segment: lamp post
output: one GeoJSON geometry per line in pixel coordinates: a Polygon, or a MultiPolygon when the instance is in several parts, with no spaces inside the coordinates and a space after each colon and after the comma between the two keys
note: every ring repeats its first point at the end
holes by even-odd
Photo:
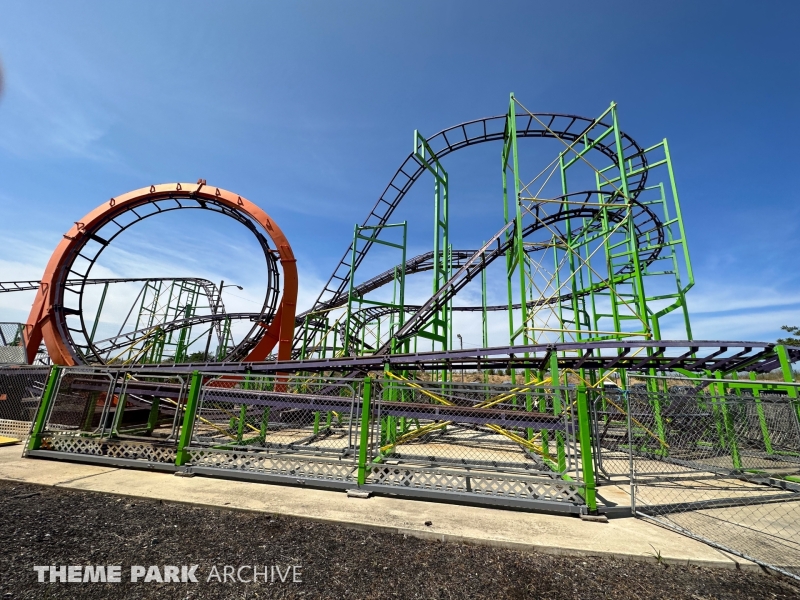
{"type": "MultiPolygon", "coordinates": [[[[221,304],[222,290],[226,287],[235,287],[239,290],[243,290],[242,286],[235,284],[224,284],[224,280],[221,280],[216,300],[214,302],[213,313],[216,314],[221,304]]],[[[214,327],[214,322],[210,323],[204,357],[207,361],[209,355],[210,345],[214,327]]],[[[217,352],[219,352],[218,348],[217,352]]]]}
{"type": "MultiPolygon", "coordinates": [[[[457,334],[457,338],[459,339],[460,345],[460,349],[463,350],[463,339],[461,334],[457,334]]],[[[462,364],[461,375],[462,383],[464,383],[464,371],[463,362],[462,364]]]]}

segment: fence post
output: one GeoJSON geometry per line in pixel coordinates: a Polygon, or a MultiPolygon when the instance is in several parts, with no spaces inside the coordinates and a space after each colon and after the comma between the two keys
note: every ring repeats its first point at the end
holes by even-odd
{"type": "Polygon", "coordinates": [[[369,439],[370,410],[371,392],[371,378],[368,376],[364,378],[362,393],[362,409],[360,427],[359,456],[357,481],[359,486],[364,485],[366,481],[367,459],[369,439]]]}
{"type": "MultiPolygon", "coordinates": [[[[780,365],[785,382],[790,383],[794,383],[794,378],[788,353],[784,345],[777,345],[775,349],[780,365]]],[[[788,397],[791,399],[792,404],[799,419],[800,419],[800,405],[798,402],[798,392],[797,388],[793,386],[789,386],[787,390],[788,397]]]]}
{"type": "Polygon", "coordinates": [[[582,477],[585,487],[585,499],[588,509],[591,513],[595,513],[597,509],[596,496],[596,487],[592,451],[590,421],[588,405],[587,390],[585,386],[581,385],[577,389],[578,431],[582,466],[582,477]]]}
{"type": "Polygon", "coordinates": [[[189,388],[186,405],[184,411],[184,417],[179,439],[176,455],[175,466],[182,466],[188,462],[188,453],[186,449],[190,444],[192,436],[198,401],[202,385],[202,377],[198,371],[193,371],[189,388]]]}
{"type": "MultiPolygon", "coordinates": [[[[738,441],[736,435],[735,424],[728,408],[727,398],[725,392],[725,384],[721,381],[715,384],[717,391],[724,429],[728,443],[728,449],[730,450],[732,463],[734,469],[742,469],[742,464],[741,457],[738,446],[738,441]]],[[[721,371],[715,371],[715,378],[719,380],[723,379],[723,375],[721,371]]]]}
{"type": "Polygon", "coordinates": [[[28,446],[28,450],[36,450],[40,448],[42,442],[41,438],[44,427],[47,414],[54,398],[61,368],[60,366],[53,366],[50,372],[47,383],[40,402],[29,441],[28,446]]]}
{"type": "MultiPolygon", "coordinates": [[[[561,385],[557,351],[553,350],[550,356],[550,363],[552,394],[553,408],[553,414],[557,416],[563,413],[563,406],[562,402],[567,402],[568,398],[565,391],[565,396],[563,399],[560,388],[561,385]]],[[[563,432],[555,431],[557,458],[557,466],[559,473],[564,473],[566,469],[565,437],[563,432]]]]}

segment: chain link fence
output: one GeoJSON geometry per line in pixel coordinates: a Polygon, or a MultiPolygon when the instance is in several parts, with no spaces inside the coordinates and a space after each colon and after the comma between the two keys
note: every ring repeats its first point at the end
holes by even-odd
{"type": "Polygon", "coordinates": [[[16,366],[2,365],[0,369],[0,435],[17,439],[24,440],[30,432],[33,419],[46,383],[50,369],[40,367],[16,366]]]}
{"type": "Polygon", "coordinates": [[[630,470],[633,510],[635,514],[758,563],[800,579],[800,426],[798,401],[785,390],[765,391],[764,387],[703,381],[690,384],[672,385],[665,391],[653,391],[654,385],[630,388],[628,410],[624,417],[607,410],[595,424],[600,460],[607,472],[616,459],[609,459],[612,451],[623,453],[627,447],[630,470]],[[626,420],[627,441],[619,426],[626,420]],[[605,426],[613,416],[613,425],[605,426]]]}
{"type": "Polygon", "coordinates": [[[368,484],[390,492],[497,503],[579,513],[584,503],[580,450],[576,439],[575,392],[571,389],[473,383],[413,381],[386,378],[375,381],[369,433],[370,455],[368,484]]]}
{"type": "Polygon", "coordinates": [[[27,364],[26,350],[23,338],[24,325],[19,323],[11,323],[5,322],[0,324],[0,365],[15,364],[23,365],[27,364]]]}
{"type": "Polygon", "coordinates": [[[361,381],[320,377],[240,375],[222,375],[210,373],[204,375],[192,431],[191,444],[188,448],[189,463],[195,472],[234,471],[252,478],[290,480],[294,482],[317,481],[340,486],[355,485],[357,478],[357,464],[361,403],[361,381]]]}
{"type": "Polygon", "coordinates": [[[103,458],[119,464],[132,464],[143,461],[156,464],[172,465],[175,460],[178,433],[182,422],[188,382],[183,374],[166,375],[138,372],[134,374],[124,370],[81,368],[72,368],[59,371],[43,422],[40,450],[103,458]]]}

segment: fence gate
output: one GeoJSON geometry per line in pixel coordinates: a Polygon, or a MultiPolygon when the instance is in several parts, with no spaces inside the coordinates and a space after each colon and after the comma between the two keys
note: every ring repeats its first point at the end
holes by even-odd
{"type": "Polygon", "coordinates": [[[691,388],[674,388],[669,392],[632,391],[627,443],[630,449],[632,506],[634,514],[800,580],[800,429],[797,400],[786,395],[725,390],[718,394],[712,391],[696,391],[691,388]]]}

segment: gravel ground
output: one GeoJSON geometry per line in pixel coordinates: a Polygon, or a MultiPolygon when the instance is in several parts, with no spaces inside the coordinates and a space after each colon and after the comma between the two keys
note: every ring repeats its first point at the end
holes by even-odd
{"type": "MultiPolygon", "coordinates": [[[[262,514],[202,508],[0,481],[0,545],[0,598],[163,599],[352,598],[509,598],[586,599],[609,598],[664,599],[689,598],[694,600],[800,598],[800,589],[779,577],[756,573],[667,565],[598,558],[575,558],[452,543],[425,541],[399,535],[356,530],[340,526],[262,514]],[[121,583],[49,583],[49,573],[42,573],[46,583],[39,583],[33,565],[121,565],[121,583]],[[198,565],[194,573],[198,583],[130,582],[131,566],[158,565],[163,578],[163,565],[198,565]],[[225,566],[258,565],[259,583],[217,582],[214,566],[223,580],[225,566]],[[276,573],[273,582],[263,583],[261,574],[266,564],[270,580],[277,566],[285,581],[276,573]]],[[[252,571],[246,568],[240,573],[243,579],[252,579],[252,571]]]]}

